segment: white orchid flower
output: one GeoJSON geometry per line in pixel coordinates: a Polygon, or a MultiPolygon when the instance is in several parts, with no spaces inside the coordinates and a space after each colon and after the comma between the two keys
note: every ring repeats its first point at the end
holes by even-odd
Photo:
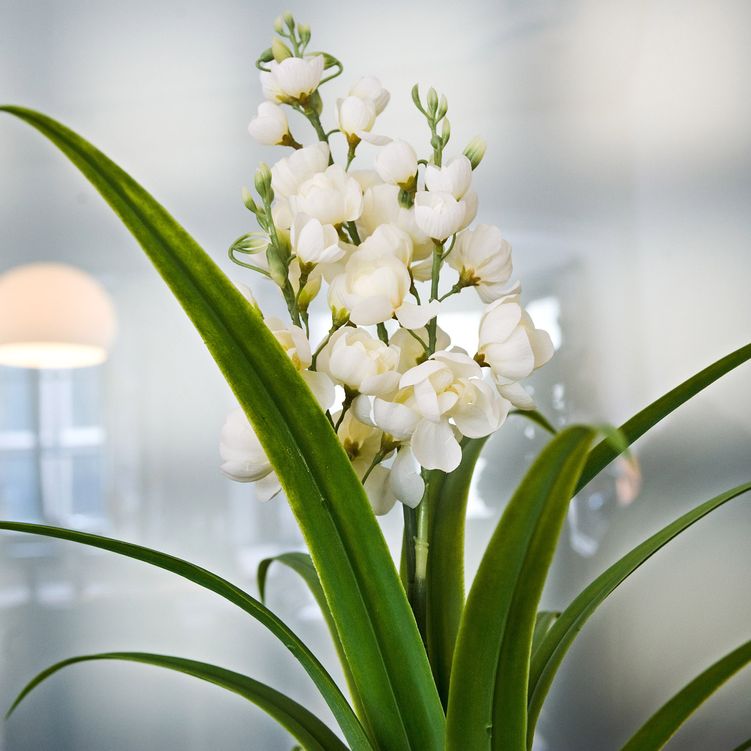
{"type": "Polygon", "coordinates": [[[316,174],[325,171],[329,163],[330,152],[328,145],[324,142],[318,142],[314,144],[295,151],[287,157],[280,160],[271,167],[272,181],[272,187],[276,195],[286,197],[294,195],[302,184],[316,174]]]}
{"type": "Polygon", "coordinates": [[[408,444],[399,449],[398,453],[391,466],[389,480],[389,488],[394,497],[405,505],[414,508],[418,506],[423,497],[425,489],[425,484],[420,471],[420,467],[414,456],[412,449],[408,444]]]}
{"type": "Polygon", "coordinates": [[[438,313],[438,302],[419,305],[404,300],[411,286],[411,278],[406,264],[392,253],[364,251],[358,248],[349,259],[342,274],[333,279],[329,291],[329,302],[332,310],[343,308],[349,312],[349,320],[358,325],[371,325],[384,322],[395,316],[405,328],[421,328],[438,313]]]}
{"type": "Polygon", "coordinates": [[[384,223],[377,227],[375,231],[362,242],[357,252],[361,254],[368,254],[373,256],[386,255],[391,255],[399,259],[407,267],[411,261],[413,252],[413,244],[409,235],[394,224],[384,223]]]}
{"type": "Polygon", "coordinates": [[[543,330],[536,328],[530,316],[520,304],[520,289],[517,285],[510,293],[500,298],[488,306],[483,314],[480,322],[478,354],[491,369],[500,387],[506,388],[506,397],[513,401],[523,398],[519,389],[508,389],[510,385],[528,376],[551,359],[554,349],[549,334],[543,330]]]}
{"type": "Polygon", "coordinates": [[[288,121],[283,109],[278,105],[269,101],[259,103],[256,117],[252,119],[248,127],[249,134],[258,142],[265,145],[275,145],[283,143],[289,132],[288,121]]]}
{"type": "Polygon", "coordinates": [[[470,161],[465,155],[459,155],[440,167],[433,165],[428,165],[425,174],[425,181],[426,189],[432,192],[450,193],[457,200],[462,199],[470,188],[472,177],[472,170],[470,161]]]}
{"type": "Polygon", "coordinates": [[[322,408],[326,411],[333,403],[335,398],[334,385],[329,377],[324,373],[308,370],[312,362],[312,354],[309,342],[303,330],[298,326],[286,323],[275,317],[268,317],[264,321],[274,336],[285,351],[294,366],[298,370],[322,408]]]}
{"type": "Polygon", "coordinates": [[[417,156],[411,145],[403,141],[394,140],[380,149],[375,160],[375,167],[378,174],[384,182],[405,187],[413,186],[418,169],[417,156]]]}
{"type": "Polygon", "coordinates": [[[381,224],[392,224],[400,228],[410,236],[413,244],[413,261],[428,258],[432,255],[433,244],[429,237],[419,228],[416,221],[414,208],[407,208],[400,205],[399,200],[400,188],[396,185],[380,183],[366,187],[363,199],[363,210],[361,216],[358,220],[358,228],[362,237],[366,237],[374,233],[381,224]]]}
{"type": "Polygon", "coordinates": [[[311,177],[300,185],[296,195],[290,199],[294,210],[315,218],[323,224],[339,225],[357,219],[362,212],[363,198],[362,191],[358,182],[347,174],[341,166],[333,165],[311,177]]]}
{"type": "Polygon", "coordinates": [[[336,382],[353,392],[370,395],[389,395],[396,390],[400,377],[397,367],[399,360],[399,350],[373,337],[367,330],[350,327],[342,327],[335,332],[318,357],[317,364],[319,371],[327,374],[336,382]]]}
{"type": "Polygon", "coordinates": [[[242,409],[237,408],[229,414],[222,428],[220,439],[221,471],[230,478],[238,482],[248,482],[255,483],[256,496],[262,501],[268,501],[282,490],[278,479],[258,439],[242,409]]]}
{"type": "Polygon", "coordinates": [[[286,103],[304,100],[318,88],[324,69],[324,59],[322,54],[307,58],[289,57],[281,61],[272,60],[269,64],[269,72],[263,71],[259,74],[264,94],[268,100],[280,103],[286,103]]]}
{"type": "Polygon", "coordinates": [[[375,105],[372,100],[355,96],[350,96],[337,100],[337,112],[339,129],[350,139],[362,139],[371,129],[375,123],[377,114],[375,105]]]}
{"type": "MultiPolygon", "coordinates": [[[[412,333],[400,327],[390,336],[390,345],[399,349],[400,357],[397,369],[402,373],[417,365],[419,360],[424,356],[424,348],[421,342],[427,344],[429,336],[426,328],[416,329],[412,333]]],[[[436,330],[436,350],[447,350],[450,346],[450,336],[437,325],[436,330]]]]}
{"type": "Polygon", "coordinates": [[[415,196],[414,204],[415,218],[418,228],[428,237],[438,242],[442,242],[466,226],[467,205],[464,200],[457,199],[449,192],[418,191],[415,196]]]}
{"type": "Polygon", "coordinates": [[[408,370],[401,378],[399,384],[400,389],[392,399],[374,398],[370,414],[366,403],[358,400],[356,407],[359,418],[369,420],[397,440],[410,439],[412,450],[416,459],[423,468],[452,472],[461,462],[461,448],[456,434],[474,438],[488,435],[498,429],[507,416],[510,405],[493,386],[483,379],[480,366],[463,351],[438,351],[430,359],[408,370]]]}
{"type": "Polygon", "coordinates": [[[500,229],[494,226],[481,224],[473,230],[468,230],[458,236],[455,247],[448,256],[448,264],[460,272],[460,281],[468,286],[475,286],[482,302],[489,303],[497,299],[505,293],[504,286],[508,281],[512,271],[511,246],[502,236],[500,229]]]}
{"type": "Polygon", "coordinates": [[[359,79],[349,90],[349,95],[372,101],[375,107],[376,115],[380,114],[384,110],[390,99],[390,94],[387,90],[383,88],[379,79],[371,76],[367,76],[359,79]]]}
{"type": "Polygon", "coordinates": [[[341,259],[345,254],[345,250],[339,246],[339,238],[335,228],[330,224],[323,225],[318,219],[312,218],[301,213],[296,216],[292,227],[291,236],[292,247],[297,257],[302,264],[315,265],[322,263],[333,263],[341,259]]]}

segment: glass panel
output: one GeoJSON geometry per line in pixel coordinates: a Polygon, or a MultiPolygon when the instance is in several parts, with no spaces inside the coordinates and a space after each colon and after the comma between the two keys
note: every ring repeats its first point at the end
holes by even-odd
{"type": "Polygon", "coordinates": [[[15,452],[13,453],[0,453],[0,509],[4,518],[23,521],[40,520],[41,516],[40,511],[41,506],[38,469],[35,452],[15,452]]]}

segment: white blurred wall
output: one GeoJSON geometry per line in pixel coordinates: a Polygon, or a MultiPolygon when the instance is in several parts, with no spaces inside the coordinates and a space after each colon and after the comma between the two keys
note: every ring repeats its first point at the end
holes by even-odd
{"type": "MultiPolygon", "coordinates": [[[[346,63],[343,79],[329,86],[327,108],[355,76],[376,73],[393,94],[380,129],[419,142],[425,136],[408,94],[414,81],[447,93],[456,149],[477,132],[488,138],[488,155],[477,175],[481,220],[498,223],[514,245],[516,269],[529,295],[559,297],[563,343],[557,362],[537,385],[547,408],[553,383],[566,384],[557,410],[571,419],[618,422],[687,376],[750,339],[751,119],[747,74],[751,61],[751,6],[741,0],[716,2],[544,0],[460,3],[338,3],[290,3],[292,11],[312,25],[315,45],[332,51],[346,63]]],[[[126,232],[80,175],[33,131],[6,116],[0,122],[0,271],[30,260],[66,260],[96,274],[113,293],[121,321],[121,335],[106,370],[113,532],[195,559],[252,588],[252,563],[267,551],[301,544],[281,503],[257,506],[246,489],[226,482],[217,472],[217,433],[232,398],[188,322],[126,232]]],[[[229,242],[252,227],[238,196],[258,162],[279,156],[254,144],[244,130],[261,96],[252,60],[268,44],[278,7],[252,2],[171,0],[116,2],[0,0],[0,100],[40,108],[84,134],[151,190],[235,278],[249,280],[224,259],[229,242]]],[[[704,521],[645,567],[592,619],[564,668],[541,726],[550,751],[616,749],[653,708],[714,659],[748,638],[749,507],[741,500],[704,521]]],[[[50,662],[85,650],[138,649],[184,654],[247,670],[321,709],[321,704],[286,654],[258,627],[212,598],[136,564],[53,545],[47,557],[16,558],[5,544],[3,587],[35,582],[24,597],[0,609],[0,636],[5,668],[0,678],[0,703],[7,703],[24,680],[50,662]],[[72,579],[81,585],[51,602],[44,586],[72,579]]],[[[227,748],[287,749],[292,744],[260,713],[210,687],[143,668],[101,665],[74,668],[42,687],[0,732],[7,749],[227,748]]],[[[749,368],[725,377],[639,447],[645,473],[643,495],[632,507],[615,510],[593,556],[582,557],[564,541],[545,605],[558,608],[608,563],[672,516],[749,477],[749,368]]],[[[684,751],[733,746],[745,738],[749,675],[737,679],[699,713],[670,746],[684,751]]],[[[524,437],[522,425],[510,423],[492,444],[493,465],[478,487],[493,517],[470,523],[473,550],[487,537],[500,507],[542,439],[524,437]]],[[[328,649],[323,629],[292,578],[279,574],[273,604],[324,654],[328,649]]],[[[395,542],[399,519],[388,517],[385,527],[395,542]]]]}

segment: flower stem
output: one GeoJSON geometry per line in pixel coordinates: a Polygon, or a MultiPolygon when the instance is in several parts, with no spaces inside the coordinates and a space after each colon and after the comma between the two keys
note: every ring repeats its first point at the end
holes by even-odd
{"type": "Polygon", "coordinates": [[[415,528],[412,540],[414,553],[414,569],[409,598],[423,642],[427,644],[427,588],[426,584],[429,547],[428,534],[429,530],[430,512],[428,483],[426,483],[425,492],[421,501],[415,510],[415,528]]]}
{"type": "MultiPolygon", "coordinates": [[[[436,242],[433,250],[431,280],[431,290],[430,301],[438,300],[438,291],[440,272],[443,256],[443,244],[436,242]]],[[[434,354],[436,345],[437,335],[437,316],[429,321],[427,326],[428,334],[428,355],[434,354]]]]}

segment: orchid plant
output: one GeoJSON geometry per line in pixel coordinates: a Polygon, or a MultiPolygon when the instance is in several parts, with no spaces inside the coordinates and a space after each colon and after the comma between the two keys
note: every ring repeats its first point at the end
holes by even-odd
{"type": "MultiPolygon", "coordinates": [[[[75,656],[46,669],[24,688],[11,710],[39,683],[68,664],[101,659],[129,660],[181,671],[242,695],[276,719],[306,749],[370,751],[521,751],[532,747],[537,720],[558,668],[586,620],[620,583],[670,540],[715,509],[750,489],[751,482],[725,491],[661,529],[605,571],[558,613],[537,610],[570,499],[650,428],[718,378],[751,358],[751,343],[709,366],[597,441],[599,430],[579,424],[557,431],[537,410],[522,381],[554,355],[550,337],[536,326],[522,305],[520,285],[512,283],[511,246],[496,226],[474,223],[478,200],[471,179],[485,152],[485,142],[476,137],[459,154],[451,150],[447,100],[431,88],[424,97],[416,85],[411,99],[427,126],[425,151],[373,131],[391,96],[374,77],[361,78],[336,103],[336,128],[324,127],[322,87],[343,73],[343,65],[330,53],[309,51],[311,30],[287,13],[276,21],[274,42],[257,60],[264,96],[248,131],[261,143],[292,149],[271,167],[261,165],[243,199],[259,227],[231,244],[229,257],[279,292],[289,320],[263,313],[246,283],[233,284],[188,234],[141,186],[87,141],[45,115],[12,105],[0,108],[36,128],[62,150],[100,192],[141,245],[196,326],[239,401],[220,433],[221,470],[233,480],[252,483],[261,501],[285,493],[310,553],[292,552],[262,562],[257,576],[261,599],[197,565],[142,546],[68,529],[6,520],[0,529],[46,535],[111,551],[166,569],[222,596],[264,625],[296,658],[325,699],[338,725],[338,732],[278,690],[231,670],[180,657],[130,652],[75,656]],[[552,435],[504,509],[465,598],[464,527],[470,480],[483,445],[512,413],[533,420],[552,435]],[[268,568],[275,561],[292,568],[305,580],[321,609],[343,667],[349,698],[303,641],[263,603],[268,568]],[[479,319],[476,352],[460,348],[440,327],[442,302],[473,287],[486,307],[479,319]],[[393,562],[376,518],[400,502],[405,520],[400,566],[393,562]],[[314,305],[329,311],[330,328],[318,341],[311,340],[314,305]],[[311,126],[313,143],[290,131],[288,111],[311,126]],[[376,158],[362,169],[363,142],[376,158]]],[[[704,699],[751,660],[751,641],[728,654],[668,700],[622,748],[633,751],[661,748],[704,699]]]]}

